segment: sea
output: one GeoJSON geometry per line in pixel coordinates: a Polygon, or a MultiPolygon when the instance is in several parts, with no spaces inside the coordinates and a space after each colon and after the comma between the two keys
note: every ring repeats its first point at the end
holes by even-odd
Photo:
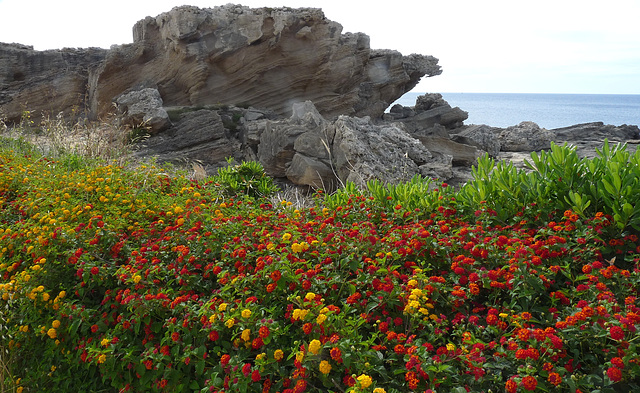
{"type": "MultiPolygon", "coordinates": [[[[441,93],[444,99],[453,107],[459,107],[463,110],[468,112],[469,116],[464,124],[483,124],[502,128],[516,125],[524,121],[533,121],[543,128],[550,129],[565,127],[590,122],[601,122],[618,126],[623,125],[640,125],[640,94],[634,95],[600,94],[535,94],[495,93],[441,93]]],[[[426,93],[410,92],[404,95],[396,102],[404,106],[414,106],[417,97],[426,93]]]]}

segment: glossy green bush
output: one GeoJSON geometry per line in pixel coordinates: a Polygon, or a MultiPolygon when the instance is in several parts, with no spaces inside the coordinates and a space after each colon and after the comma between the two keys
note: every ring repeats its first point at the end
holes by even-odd
{"type": "Polygon", "coordinates": [[[603,149],[597,151],[597,157],[590,159],[578,157],[574,147],[552,145],[550,151],[532,152],[530,161],[526,161],[527,169],[517,169],[511,163],[497,162],[486,156],[480,159],[477,167],[473,168],[474,179],[464,186],[458,196],[459,202],[468,209],[481,205],[492,212],[497,222],[512,223],[525,219],[532,221],[543,220],[560,212],[571,209],[583,217],[592,216],[597,212],[601,212],[614,218],[617,235],[640,232],[640,150],[631,156],[624,145],[610,145],[606,140],[603,149]]]}

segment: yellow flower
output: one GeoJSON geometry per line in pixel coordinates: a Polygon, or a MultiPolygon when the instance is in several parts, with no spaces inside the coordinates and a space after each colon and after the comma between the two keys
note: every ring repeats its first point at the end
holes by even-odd
{"type": "Polygon", "coordinates": [[[362,388],[367,388],[372,384],[372,380],[370,376],[363,374],[361,374],[358,378],[357,376],[357,380],[362,388]]]}
{"type": "Polygon", "coordinates": [[[50,328],[47,332],[47,334],[51,339],[55,339],[57,337],[57,333],[55,329],[54,328],[50,328]]]}
{"type": "Polygon", "coordinates": [[[250,339],[251,331],[250,329],[247,329],[243,330],[241,337],[245,342],[248,342],[250,339]]]}
{"type": "Polygon", "coordinates": [[[305,298],[307,301],[311,301],[314,300],[316,295],[314,293],[310,292],[308,292],[305,297],[305,298]]]}
{"type": "Polygon", "coordinates": [[[58,298],[62,298],[61,299],[65,297],[66,295],[66,291],[62,291],[58,294],[58,298]]]}
{"type": "Polygon", "coordinates": [[[299,319],[300,320],[304,320],[306,316],[309,312],[309,310],[297,309],[295,309],[292,316],[294,321],[299,319]]]}
{"type": "Polygon", "coordinates": [[[274,359],[278,361],[279,361],[283,358],[284,354],[282,350],[278,349],[274,351],[274,359]]]}
{"type": "Polygon", "coordinates": [[[101,345],[105,347],[109,345],[110,341],[109,339],[105,338],[101,340],[101,345]]]}
{"type": "Polygon", "coordinates": [[[209,317],[209,321],[210,323],[214,323],[216,319],[217,318],[215,314],[214,314],[209,317]]]}
{"type": "Polygon", "coordinates": [[[61,323],[60,322],[59,320],[54,320],[52,323],[52,327],[55,329],[59,328],[61,323]]]}
{"type": "Polygon", "coordinates": [[[137,274],[133,276],[133,280],[135,284],[137,284],[141,281],[142,277],[139,275],[137,274]]]}
{"type": "Polygon", "coordinates": [[[373,393],[386,393],[385,389],[381,388],[375,388],[373,391],[373,393]]]}
{"type": "Polygon", "coordinates": [[[331,371],[332,368],[328,361],[324,360],[320,362],[319,369],[321,373],[326,375],[327,374],[331,371]]]}
{"type": "Polygon", "coordinates": [[[454,351],[456,348],[456,347],[453,343],[449,343],[446,345],[446,349],[450,351],[454,351]]]}
{"type": "Polygon", "coordinates": [[[223,303],[219,305],[218,309],[221,313],[222,312],[226,310],[228,305],[226,304],[228,303],[223,303]]]}
{"type": "Polygon", "coordinates": [[[251,315],[251,310],[247,309],[244,309],[241,314],[244,319],[245,317],[245,319],[250,317],[251,315]]]}
{"type": "Polygon", "coordinates": [[[42,294],[43,301],[48,301],[50,297],[50,295],[49,294],[45,292],[45,293],[42,294]]]}
{"type": "Polygon", "coordinates": [[[315,355],[316,354],[318,353],[321,347],[321,343],[319,340],[315,339],[311,341],[309,345],[309,352],[310,352],[315,355]]]}
{"type": "Polygon", "coordinates": [[[98,363],[101,364],[105,362],[106,360],[106,356],[107,355],[103,354],[98,357],[98,363]]]}
{"type": "Polygon", "coordinates": [[[292,235],[289,233],[285,233],[284,235],[283,233],[282,239],[283,241],[287,241],[291,239],[292,235]]]}
{"type": "Polygon", "coordinates": [[[225,323],[226,327],[230,328],[234,326],[235,322],[236,321],[232,318],[228,319],[225,323]]]}
{"type": "Polygon", "coordinates": [[[262,360],[266,358],[266,353],[261,353],[257,355],[256,356],[256,360],[262,360]]]}
{"type": "Polygon", "coordinates": [[[16,393],[23,393],[23,387],[19,386],[21,387],[19,387],[16,389],[16,393]]]}
{"type": "Polygon", "coordinates": [[[316,323],[319,325],[321,325],[327,318],[328,317],[324,314],[320,314],[316,319],[316,323]]]}
{"type": "Polygon", "coordinates": [[[304,358],[304,353],[302,352],[298,352],[296,355],[296,361],[301,362],[304,358]]]}

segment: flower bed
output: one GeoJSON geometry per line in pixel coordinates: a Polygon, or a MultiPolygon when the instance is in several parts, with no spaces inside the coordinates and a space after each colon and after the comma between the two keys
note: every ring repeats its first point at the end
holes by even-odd
{"type": "Polygon", "coordinates": [[[445,186],[419,196],[429,207],[404,206],[399,195],[379,196],[349,187],[334,196],[318,195],[315,208],[297,210],[287,202],[275,206],[261,196],[229,196],[212,181],[201,183],[167,175],[152,166],[129,171],[122,168],[28,157],[5,150],[0,157],[0,321],[3,328],[4,382],[19,392],[232,392],[363,392],[606,391],[639,387],[640,359],[637,353],[640,320],[638,239],[632,231],[618,231],[612,215],[555,211],[536,220],[521,218],[498,225],[495,211],[483,205],[459,204],[456,192],[445,186]]]}

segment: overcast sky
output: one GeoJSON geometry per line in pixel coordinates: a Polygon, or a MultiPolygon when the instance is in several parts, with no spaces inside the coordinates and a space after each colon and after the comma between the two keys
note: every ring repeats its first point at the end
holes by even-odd
{"type": "MultiPolygon", "coordinates": [[[[395,49],[406,55],[413,53],[432,55],[438,58],[443,69],[442,75],[425,79],[415,88],[415,92],[579,93],[608,94],[640,94],[640,0],[539,0],[533,1],[489,0],[352,1],[346,0],[247,0],[234,2],[253,7],[268,6],[313,7],[322,8],[328,18],[342,24],[345,32],[363,32],[369,35],[373,49],[395,49]]],[[[225,4],[230,1],[170,0],[0,0],[0,42],[15,42],[30,45],[39,50],[67,47],[103,47],[132,42],[132,25],[147,16],[154,16],[183,4],[208,7],[225,4]]]]}

